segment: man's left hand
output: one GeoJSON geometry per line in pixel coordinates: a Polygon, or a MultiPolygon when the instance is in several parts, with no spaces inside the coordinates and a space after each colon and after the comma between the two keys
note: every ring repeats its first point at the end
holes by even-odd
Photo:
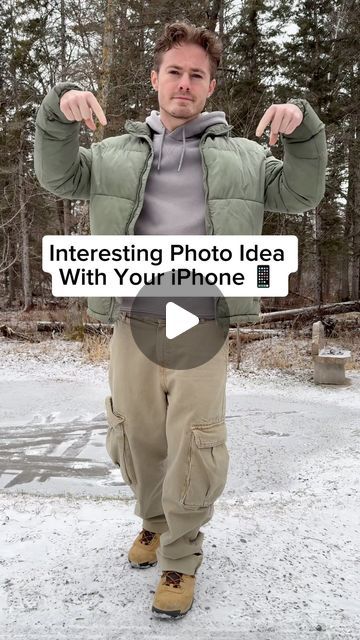
{"type": "Polygon", "coordinates": [[[271,122],[271,130],[270,134],[269,145],[275,145],[278,140],[279,133],[291,134],[301,123],[303,119],[303,114],[300,108],[296,105],[289,103],[284,104],[274,104],[269,107],[264,114],[259,123],[256,130],[256,136],[260,137],[271,122]]]}

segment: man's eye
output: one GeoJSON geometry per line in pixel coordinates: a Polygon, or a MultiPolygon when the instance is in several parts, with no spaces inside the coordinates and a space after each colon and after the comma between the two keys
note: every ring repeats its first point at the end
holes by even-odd
{"type": "Polygon", "coordinates": [[[176,74],[179,72],[175,70],[170,70],[170,73],[172,74],[176,74]]]}
{"type": "Polygon", "coordinates": [[[199,74],[193,74],[193,77],[200,78],[201,78],[203,77],[199,74]]]}

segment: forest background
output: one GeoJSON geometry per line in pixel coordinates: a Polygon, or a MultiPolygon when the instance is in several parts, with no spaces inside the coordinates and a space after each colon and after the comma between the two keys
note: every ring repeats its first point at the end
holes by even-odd
{"type": "MultiPolygon", "coordinates": [[[[0,310],[41,308],[49,304],[70,302],[52,297],[50,275],[42,271],[42,239],[45,234],[89,234],[88,203],[60,199],[41,188],[34,173],[33,158],[35,117],[40,104],[50,88],[60,81],[72,81],[95,93],[107,116],[108,125],[93,132],[83,126],[79,140],[84,147],[104,137],[122,134],[126,119],[143,120],[159,104],[149,81],[154,42],[166,23],[185,18],[197,25],[203,25],[217,32],[223,41],[224,52],[217,79],[217,89],[207,104],[206,110],[224,110],[234,135],[258,141],[254,131],[263,114],[272,103],[282,103],[293,97],[306,98],[325,124],[329,156],[324,199],[316,208],[300,215],[265,213],[264,234],[295,234],[299,240],[299,269],[290,276],[288,297],[284,298],[262,298],[262,311],[360,299],[360,43],[359,36],[360,4],[357,0],[241,1],[185,2],[122,0],[3,0],[0,17],[0,310]]],[[[276,157],[283,158],[280,144],[270,148],[276,157]]],[[[86,298],[76,301],[85,309],[86,298]]],[[[266,131],[260,142],[268,145],[266,131]]]]}

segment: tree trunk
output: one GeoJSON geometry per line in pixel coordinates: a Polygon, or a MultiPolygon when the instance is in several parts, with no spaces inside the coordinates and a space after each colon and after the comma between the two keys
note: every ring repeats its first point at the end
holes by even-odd
{"type": "Polygon", "coordinates": [[[207,28],[211,31],[215,31],[217,23],[218,18],[222,8],[222,4],[223,4],[221,0],[214,0],[213,2],[209,2],[208,8],[206,12],[207,16],[207,28]]]}
{"type": "MultiPolygon", "coordinates": [[[[360,118],[358,109],[356,107],[350,116],[353,121],[353,127],[354,135],[350,141],[349,150],[349,181],[350,183],[350,174],[353,180],[353,185],[352,194],[353,198],[351,210],[352,210],[353,252],[351,287],[353,299],[358,299],[360,295],[360,166],[359,162],[360,154],[360,118]]],[[[357,89],[359,82],[355,79],[356,69],[353,80],[353,104],[358,106],[360,96],[357,89]]]]}
{"type": "Polygon", "coordinates": [[[62,236],[63,232],[63,200],[57,200],[56,203],[56,209],[59,226],[59,232],[62,236]]]}
{"type": "MultiPolygon", "coordinates": [[[[353,252],[352,275],[352,297],[355,299],[359,298],[360,294],[360,213],[359,209],[360,205],[360,191],[359,184],[355,184],[355,193],[357,192],[355,199],[355,206],[353,210],[353,252]]],[[[356,180],[360,180],[360,176],[358,176],[356,180]]],[[[358,168],[357,173],[360,173],[358,168]]]]}
{"type": "Polygon", "coordinates": [[[318,304],[323,303],[323,275],[322,262],[321,239],[322,232],[321,225],[321,218],[320,209],[316,206],[315,213],[315,229],[316,263],[316,300],[318,304]]]}
{"type": "Polygon", "coordinates": [[[353,182],[350,176],[350,165],[349,167],[348,190],[347,195],[347,199],[345,207],[344,232],[344,245],[341,263],[341,300],[348,300],[350,296],[349,278],[350,270],[351,241],[352,207],[352,202],[351,191],[353,182]]]}
{"type": "MultiPolygon", "coordinates": [[[[114,0],[107,0],[107,7],[104,25],[103,45],[102,64],[100,79],[100,84],[97,99],[105,114],[107,109],[111,72],[111,69],[113,57],[114,35],[114,0]]],[[[102,140],[104,135],[104,126],[99,124],[94,134],[94,142],[98,142],[102,140]]]]}
{"type": "Polygon", "coordinates": [[[9,261],[10,265],[6,272],[7,277],[6,282],[6,287],[7,305],[11,307],[15,299],[15,242],[14,233],[12,229],[9,232],[9,261]]]}
{"type": "Polygon", "coordinates": [[[302,219],[300,240],[298,244],[298,268],[296,276],[296,283],[295,285],[297,294],[301,295],[301,288],[303,265],[303,260],[305,241],[305,235],[307,224],[307,212],[304,212],[302,219]]]}
{"type": "Polygon", "coordinates": [[[26,212],[24,178],[23,174],[24,170],[23,145],[23,132],[20,137],[20,149],[18,167],[19,202],[20,212],[21,237],[22,245],[22,279],[24,298],[24,311],[28,311],[33,307],[31,284],[30,264],[29,253],[29,235],[28,222],[26,212]]]}
{"type": "Polygon", "coordinates": [[[70,225],[71,227],[71,201],[67,199],[63,199],[63,209],[64,231],[64,235],[69,235],[71,230],[70,225]]]}
{"type": "Polygon", "coordinates": [[[89,205],[89,201],[85,201],[81,203],[81,208],[80,219],[78,225],[78,234],[81,235],[90,235],[90,222],[89,205]]]}
{"type": "MultiPolygon", "coordinates": [[[[61,40],[60,42],[61,50],[60,54],[61,58],[61,81],[64,82],[67,80],[67,69],[66,52],[67,48],[66,25],[66,13],[65,0],[61,0],[60,10],[61,14],[61,21],[60,32],[61,40]]],[[[70,232],[70,214],[71,210],[70,206],[70,202],[67,198],[62,201],[62,210],[63,224],[60,226],[63,227],[63,234],[67,236],[70,232]]]]}

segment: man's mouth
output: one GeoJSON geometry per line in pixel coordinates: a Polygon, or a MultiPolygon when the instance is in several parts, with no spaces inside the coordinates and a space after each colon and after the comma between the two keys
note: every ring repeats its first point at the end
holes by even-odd
{"type": "Polygon", "coordinates": [[[174,99],[179,99],[188,101],[192,101],[192,99],[188,97],[184,96],[175,96],[174,99]]]}

